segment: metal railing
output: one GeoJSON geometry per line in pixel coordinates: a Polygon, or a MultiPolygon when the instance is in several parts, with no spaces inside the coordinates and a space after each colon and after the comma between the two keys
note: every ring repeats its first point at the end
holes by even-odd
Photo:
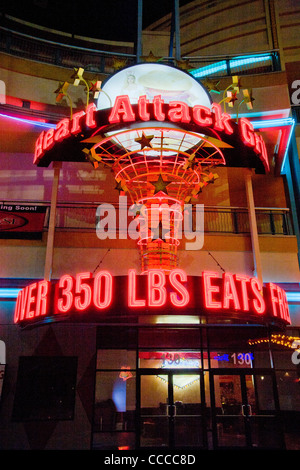
{"type": "MultiPolygon", "coordinates": [[[[205,233],[249,234],[250,230],[249,220],[247,208],[204,206],[204,229],[205,233]]],[[[79,231],[86,232],[95,231],[96,223],[96,210],[99,204],[68,204],[70,203],[63,204],[59,203],[57,207],[56,222],[56,229],[63,231],[79,231]]],[[[285,208],[256,208],[256,217],[258,232],[261,235],[293,235],[294,233],[289,209],[285,208]]],[[[119,208],[115,205],[116,213],[116,221],[118,226],[119,217],[118,212],[119,208]]],[[[47,230],[48,224],[48,215],[45,220],[45,230],[47,230]]],[[[129,216],[128,221],[132,220],[129,216]]]]}
{"type": "MultiPolygon", "coordinates": [[[[116,229],[118,231],[119,212],[120,206],[128,215],[128,222],[132,221],[132,216],[129,212],[129,205],[119,206],[119,203],[108,203],[103,201],[98,203],[58,202],[56,210],[56,221],[55,226],[58,231],[65,231],[92,232],[96,230],[96,212],[99,205],[107,204],[112,205],[115,211],[116,229]]],[[[246,207],[214,206],[204,206],[204,232],[208,233],[249,234],[250,230],[248,211],[246,207]]],[[[259,207],[255,208],[258,233],[261,235],[294,235],[293,225],[290,210],[287,208],[272,208],[259,207]]],[[[46,207],[44,226],[44,231],[48,230],[50,211],[50,202],[32,201],[21,201],[0,201],[1,207],[17,205],[30,206],[41,206],[46,207]]],[[[195,216],[196,210],[193,205],[193,216],[195,216]]],[[[193,217],[193,224],[197,218],[193,217]]]]}
{"type": "MultiPolygon", "coordinates": [[[[137,55],[128,52],[129,47],[116,47],[116,51],[108,51],[81,47],[70,44],[66,44],[35,37],[0,26],[0,51],[19,57],[44,63],[71,69],[80,66],[87,71],[109,75],[116,70],[115,60],[121,60],[124,66],[134,65],[137,61],[137,55]]],[[[224,77],[232,75],[255,74],[273,72],[281,70],[279,52],[278,50],[271,50],[248,53],[206,56],[181,57],[191,65],[190,73],[196,78],[200,79],[206,77],[224,77]]],[[[162,57],[159,62],[177,66],[175,57],[162,57]]]]}

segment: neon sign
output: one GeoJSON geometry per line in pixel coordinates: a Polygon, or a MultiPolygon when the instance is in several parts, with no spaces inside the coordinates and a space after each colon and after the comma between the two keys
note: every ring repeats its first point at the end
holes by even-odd
{"type": "Polygon", "coordinates": [[[220,315],[227,318],[253,319],[258,322],[273,321],[286,324],[290,323],[289,311],[285,291],[272,282],[261,287],[259,280],[253,277],[240,276],[225,272],[221,278],[216,272],[204,271],[201,276],[188,276],[182,269],[174,269],[167,275],[163,270],[157,269],[150,270],[146,275],[138,275],[134,269],[130,269],[127,276],[113,276],[107,271],[100,271],[94,276],[88,272],[79,273],[74,277],[68,274],[64,275],[57,281],[48,281],[42,280],[28,285],[19,292],[16,303],[14,315],[14,322],[19,324],[44,321],[55,321],[66,316],[74,321],[88,321],[90,317],[98,319],[106,315],[111,316],[149,314],[174,314],[220,315]]]}
{"type": "MultiPolygon", "coordinates": [[[[129,95],[121,95],[116,97],[113,107],[107,110],[97,110],[95,104],[90,104],[85,111],[80,111],[74,114],[72,119],[65,118],[58,122],[56,127],[42,132],[37,139],[35,146],[34,163],[40,165],[49,164],[49,160],[72,158],[76,161],[85,161],[85,156],[82,151],[84,147],[83,141],[92,136],[96,128],[108,131],[112,127],[128,125],[132,123],[149,122],[154,127],[160,125],[155,123],[168,122],[198,133],[211,134],[211,136],[226,141],[229,137],[232,145],[232,139],[239,140],[241,145],[255,153],[251,158],[258,159],[266,171],[270,171],[265,143],[262,136],[256,134],[250,121],[243,117],[236,123],[228,113],[223,113],[220,104],[212,103],[211,108],[198,104],[191,107],[185,102],[176,100],[165,103],[160,94],[154,97],[151,103],[145,95],[138,98],[137,104],[131,104],[129,95]],[[70,148],[64,151],[61,156],[57,146],[63,142],[68,142],[70,148]]],[[[241,156],[238,166],[244,166],[241,156]]],[[[252,162],[253,167],[258,165],[252,162]]],[[[251,166],[250,162],[246,166],[251,166]]]]}

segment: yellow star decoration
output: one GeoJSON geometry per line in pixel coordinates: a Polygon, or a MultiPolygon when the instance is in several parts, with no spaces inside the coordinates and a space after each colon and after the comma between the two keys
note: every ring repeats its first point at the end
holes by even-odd
{"type": "Polygon", "coordinates": [[[206,87],[209,92],[212,92],[220,94],[221,92],[221,90],[219,88],[220,81],[210,80],[212,79],[207,78],[202,81],[202,82],[205,87],[206,87]]]}
{"type": "Polygon", "coordinates": [[[226,102],[227,102],[229,107],[233,107],[235,102],[236,101],[238,100],[237,96],[237,92],[227,91],[227,97],[226,102]]]}
{"type": "Polygon", "coordinates": [[[85,155],[86,160],[87,160],[93,165],[95,169],[98,168],[99,164],[100,160],[101,162],[101,158],[100,156],[96,154],[95,150],[93,148],[89,149],[87,148],[85,148],[82,150],[85,155]]]}
{"type": "Polygon", "coordinates": [[[148,56],[141,56],[141,60],[144,62],[156,62],[160,60],[162,58],[160,57],[154,56],[154,55],[151,50],[148,56]]]}
{"type": "Polygon", "coordinates": [[[190,70],[194,68],[190,63],[190,61],[188,60],[179,60],[177,61],[176,62],[176,66],[182,70],[190,70]]]}
{"type": "Polygon", "coordinates": [[[64,96],[68,96],[67,94],[67,90],[69,86],[69,83],[67,82],[60,82],[58,88],[53,92],[57,94],[56,101],[56,102],[60,102],[63,98],[64,96]]]}
{"type": "Polygon", "coordinates": [[[195,160],[195,154],[191,154],[189,158],[187,159],[186,160],[185,165],[184,163],[183,169],[187,169],[189,168],[193,169],[196,163],[195,160]]]}
{"type": "Polygon", "coordinates": [[[151,142],[151,141],[154,137],[154,135],[148,136],[147,136],[143,133],[142,132],[142,137],[136,138],[135,141],[141,145],[141,150],[146,147],[148,147],[153,148],[151,142]]]}
{"type": "Polygon", "coordinates": [[[73,79],[74,79],[73,85],[76,86],[78,86],[83,79],[83,77],[84,69],[81,67],[77,68],[74,68],[74,74],[70,77],[73,79]]]}
{"type": "Polygon", "coordinates": [[[123,191],[124,192],[126,192],[128,189],[126,183],[126,181],[121,179],[117,180],[116,179],[116,184],[117,182],[115,189],[116,189],[120,192],[119,193],[123,191]]]}
{"type": "Polygon", "coordinates": [[[213,183],[214,183],[215,180],[219,178],[220,177],[216,174],[213,174],[211,171],[207,176],[203,177],[203,181],[208,184],[213,183]]]}
{"type": "Polygon", "coordinates": [[[167,233],[171,230],[167,229],[164,229],[162,223],[160,220],[158,226],[154,229],[152,231],[152,240],[160,240],[164,242],[166,242],[165,237],[166,233],[167,233]]]}
{"type": "Polygon", "coordinates": [[[113,66],[114,70],[118,70],[124,68],[127,62],[127,59],[115,57],[113,59],[113,66]]]}
{"type": "Polygon", "coordinates": [[[243,90],[244,100],[245,104],[246,102],[247,109],[253,109],[253,103],[254,99],[252,95],[252,90],[245,89],[243,90]]]}
{"type": "Polygon", "coordinates": [[[96,99],[100,96],[99,95],[101,89],[102,81],[96,80],[98,81],[93,81],[89,83],[89,93],[91,93],[93,94],[93,98],[96,99]]]}
{"type": "Polygon", "coordinates": [[[152,183],[151,183],[155,188],[154,194],[156,194],[161,191],[167,194],[167,186],[171,183],[167,183],[167,182],[163,180],[162,175],[160,174],[158,179],[156,182],[152,183]]]}

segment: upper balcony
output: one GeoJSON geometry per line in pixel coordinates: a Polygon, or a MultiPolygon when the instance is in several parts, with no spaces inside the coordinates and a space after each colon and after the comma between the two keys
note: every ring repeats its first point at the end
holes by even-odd
{"type": "MultiPolygon", "coordinates": [[[[99,44],[92,48],[44,39],[3,27],[0,27],[0,52],[24,59],[72,70],[75,67],[81,66],[88,72],[106,77],[122,67],[132,65],[138,62],[139,58],[133,52],[133,45],[122,43],[116,43],[108,48],[100,48],[99,44]]],[[[197,79],[204,79],[205,77],[222,78],[233,75],[262,74],[281,71],[280,54],[278,49],[265,51],[244,53],[230,53],[222,55],[185,56],[179,61],[172,57],[155,57],[150,55],[141,59],[147,61],[156,61],[185,68],[197,79]]]]}

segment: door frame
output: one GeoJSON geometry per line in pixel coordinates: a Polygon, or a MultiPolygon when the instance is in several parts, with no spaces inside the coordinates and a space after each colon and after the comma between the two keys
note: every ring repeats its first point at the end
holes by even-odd
{"type": "MultiPolygon", "coordinates": [[[[165,417],[168,419],[169,429],[169,442],[168,449],[180,448],[174,444],[174,431],[175,421],[174,423],[175,416],[174,411],[175,407],[174,398],[174,388],[173,377],[177,375],[199,375],[200,381],[199,399],[201,404],[201,418],[202,424],[203,446],[197,448],[200,449],[207,449],[207,436],[206,413],[205,386],[204,383],[204,371],[201,369],[192,368],[184,369],[174,369],[170,368],[162,369],[154,368],[156,369],[149,368],[145,369],[141,368],[137,370],[136,391],[136,411],[137,409],[136,418],[136,447],[139,449],[153,449],[153,447],[143,447],[140,442],[141,432],[141,377],[146,375],[151,376],[164,375],[168,375],[168,398],[169,402],[168,404],[170,413],[165,417]]],[[[183,449],[191,449],[192,447],[187,446],[183,449]]]]}
{"type": "Polygon", "coordinates": [[[284,447],[284,437],[283,430],[281,425],[279,400],[276,382],[275,371],[271,369],[266,369],[240,368],[236,369],[230,368],[218,368],[214,369],[210,369],[209,374],[210,380],[211,408],[212,432],[213,449],[228,449],[232,448],[243,449],[253,449],[252,434],[250,423],[251,415],[249,412],[249,407],[246,384],[246,375],[257,376],[257,375],[268,376],[272,379],[272,387],[274,403],[274,409],[270,414],[270,418],[271,420],[273,415],[275,421],[279,422],[281,438],[283,447],[284,447]],[[235,446],[220,446],[218,442],[216,404],[214,376],[221,376],[219,375],[234,376],[240,376],[242,407],[244,406],[242,415],[245,427],[245,431],[246,445],[241,447],[235,446]]]}

